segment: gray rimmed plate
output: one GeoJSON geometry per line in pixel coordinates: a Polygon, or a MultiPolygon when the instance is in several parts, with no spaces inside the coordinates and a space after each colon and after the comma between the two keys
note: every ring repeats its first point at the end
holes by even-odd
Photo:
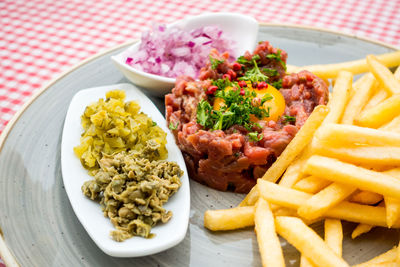
{"type": "MultiPolygon", "coordinates": [[[[60,166],[60,144],[64,119],[72,96],[81,89],[126,82],[122,75],[113,65],[109,57],[123,50],[124,46],[109,51],[84,62],[59,78],[42,90],[8,126],[0,139],[0,224],[6,244],[21,266],[212,266],[261,266],[255,234],[252,228],[236,231],[213,233],[203,228],[203,214],[206,209],[228,208],[237,205],[244,196],[238,194],[217,192],[191,180],[191,208],[189,229],[184,240],[178,245],[166,251],[150,256],[138,258],[114,258],[103,253],[93,242],[77,219],[70,205],[63,185],[60,166]]],[[[288,63],[294,65],[304,65],[320,63],[333,63],[361,58],[368,54],[374,53],[378,54],[393,51],[393,47],[379,43],[332,32],[300,27],[262,24],[260,28],[258,40],[269,40],[273,45],[288,51],[288,63]]],[[[377,228],[353,241],[350,234],[355,225],[350,223],[344,223],[344,258],[351,264],[364,261],[390,248],[399,241],[397,231],[377,228]]],[[[299,262],[299,253],[281,238],[287,266],[297,266],[299,262]]],[[[161,111],[164,111],[163,100],[150,97],[161,111]]],[[[323,230],[320,223],[313,226],[320,234],[323,230]]]]}

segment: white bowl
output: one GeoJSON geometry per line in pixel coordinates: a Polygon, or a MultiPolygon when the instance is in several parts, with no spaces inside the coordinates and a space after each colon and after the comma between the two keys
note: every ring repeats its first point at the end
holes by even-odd
{"type": "MultiPolygon", "coordinates": [[[[251,51],[255,48],[258,30],[259,25],[255,19],[249,16],[232,13],[209,13],[200,15],[189,17],[168,25],[168,27],[174,26],[178,26],[185,30],[189,30],[205,26],[218,25],[224,32],[231,36],[236,43],[236,47],[234,50],[234,57],[237,57],[243,54],[247,51],[251,51]]],[[[118,68],[128,80],[137,85],[142,87],[151,94],[159,97],[163,96],[173,88],[175,83],[175,78],[170,78],[144,72],[134,68],[125,63],[127,51],[137,51],[140,45],[140,41],[134,44],[121,53],[111,57],[118,68]]]]}

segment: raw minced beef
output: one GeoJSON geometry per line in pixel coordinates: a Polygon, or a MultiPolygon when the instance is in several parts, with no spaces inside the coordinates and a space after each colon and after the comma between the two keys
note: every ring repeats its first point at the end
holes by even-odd
{"type": "MultiPolygon", "coordinates": [[[[191,178],[210,187],[223,191],[229,190],[241,193],[247,193],[255,184],[257,178],[261,177],[270,166],[282,152],[295,135],[317,105],[326,104],[328,97],[328,87],[322,79],[307,71],[287,75],[282,65],[270,59],[268,55],[277,53],[277,49],[272,47],[268,42],[263,42],[257,46],[253,54],[247,52],[243,57],[249,60],[256,54],[260,57],[259,68],[269,68],[277,70],[277,75],[268,82],[282,81],[282,87],[280,91],[284,98],[286,105],[283,116],[277,121],[266,121],[260,120],[262,137],[259,141],[249,140],[248,134],[249,130],[237,124],[226,130],[209,130],[197,123],[196,115],[198,103],[202,100],[208,100],[209,96],[205,92],[211,86],[212,80],[220,79],[224,74],[233,72],[233,62],[229,62],[227,53],[221,55],[214,51],[212,57],[224,61],[215,68],[208,64],[202,70],[200,74],[200,80],[196,81],[189,77],[182,77],[178,78],[174,89],[165,98],[167,123],[174,126],[173,131],[176,141],[184,156],[191,178]],[[284,116],[290,116],[296,118],[291,122],[285,121],[284,116]]],[[[281,50],[281,59],[286,63],[287,54],[281,50]]],[[[240,70],[234,71],[238,76],[243,75],[240,70]]]]}

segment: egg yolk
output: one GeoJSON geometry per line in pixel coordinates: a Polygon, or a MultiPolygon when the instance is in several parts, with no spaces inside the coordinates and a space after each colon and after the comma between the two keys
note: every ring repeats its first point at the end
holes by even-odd
{"type": "MultiPolygon", "coordinates": [[[[224,99],[217,97],[214,100],[213,109],[216,110],[220,110],[222,106],[226,105],[225,104],[225,103],[224,99]]],[[[225,93],[226,92],[233,89],[233,87],[229,86],[224,89],[225,93]]]]}
{"type": "MultiPolygon", "coordinates": [[[[285,108],[285,100],[282,94],[277,89],[272,86],[268,84],[268,88],[258,89],[249,88],[250,90],[255,92],[258,95],[255,97],[262,99],[266,94],[270,94],[268,96],[272,97],[273,98],[264,102],[263,107],[268,113],[269,110],[269,117],[265,117],[261,120],[270,121],[270,120],[277,121],[284,112],[285,108]]],[[[254,121],[260,120],[254,116],[255,117],[250,119],[254,121]]]]}
{"type": "MultiPolygon", "coordinates": [[[[256,89],[252,88],[251,83],[247,83],[247,89],[256,93],[256,98],[263,99],[265,96],[272,97],[272,99],[265,101],[262,107],[268,112],[269,110],[269,117],[262,118],[262,120],[268,121],[272,120],[277,121],[284,112],[285,108],[285,100],[282,94],[277,89],[272,86],[268,84],[268,88],[256,89]]],[[[216,110],[220,110],[221,107],[225,105],[225,101],[221,98],[214,98],[213,109],[216,110]]],[[[251,114],[250,120],[254,122],[260,120],[255,116],[251,114]]],[[[231,87],[225,87],[225,92],[234,89],[231,87]]]]}

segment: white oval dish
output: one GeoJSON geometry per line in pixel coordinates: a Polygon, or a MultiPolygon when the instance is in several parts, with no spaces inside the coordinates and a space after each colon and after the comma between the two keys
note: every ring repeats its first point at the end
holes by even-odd
{"type": "MultiPolygon", "coordinates": [[[[257,21],[252,17],[240,14],[232,13],[208,13],[200,15],[189,17],[168,25],[168,27],[175,26],[181,27],[184,30],[189,30],[205,26],[217,25],[226,33],[232,37],[236,44],[234,57],[238,57],[248,50],[251,51],[254,49],[256,42],[259,25],[257,21]]],[[[117,67],[124,75],[130,81],[146,90],[153,95],[158,96],[163,96],[168,93],[175,83],[175,78],[170,78],[144,72],[134,68],[125,63],[127,51],[137,51],[140,45],[140,41],[134,44],[121,53],[111,57],[117,67]]]]}
{"type": "Polygon", "coordinates": [[[107,254],[116,257],[135,257],[153,254],[167,249],[176,245],[185,238],[188,225],[190,206],[190,197],[189,180],[184,160],[180,151],[175,143],[174,137],[167,127],[165,119],[153,103],[135,86],[126,83],[92,88],[79,91],[72,99],[64,123],[61,146],[61,163],[64,186],[73,209],[80,222],[98,247],[107,254]],[[168,161],[176,161],[184,172],[181,178],[182,186],[163,207],[173,212],[172,218],[165,224],[157,224],[152,230],[156,237],[148,239],[140,237],[133,237],[123,242],[116,242],[109,237],[110,231],[115,230],[109,218],[104,217],[100,207],[100,204],[85,197],[80,189],[84,182],[92,178],[83,167],[73,151],[73,147],[79,144],[81,134],[83,130],[80,123],[80,117],[86,106],[104,97],[106,92],[115,89],[125,90],[126,94],[126,100],[137,100],[141,106],[141,110],[155,121],[167,134],[168,161]]]}

